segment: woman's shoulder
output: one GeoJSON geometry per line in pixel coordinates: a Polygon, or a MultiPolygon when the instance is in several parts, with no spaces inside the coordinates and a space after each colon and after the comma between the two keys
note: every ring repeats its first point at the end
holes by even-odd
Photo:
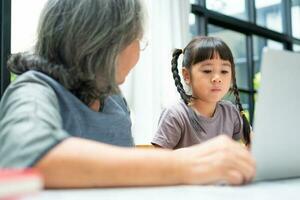
{"type": "MultiPolygon", "coordinates": [[[[2,98],[2,102],[9,98],[10,100],[22,97],[21,99],[25,100],[30,98],[31,99],[55,98],[55,93],[49,84],[45,81],[39,76],[40,72],[30,71],[28,71],[17,77],[7,88],[2,98]]],[[[45,76],[47,75],[43,75],[41,76],[45,76]]]]}
{"type": "Polygon", "coordinates": [[[44,79],[43,77],[48,77],[48,76],[40,72],[31,70],[26,72],[25,72],[22,74],[17,76],[16,78],[17,79],[13,81],[8,88],[13,86],[23,84],[28,85],[34,84],[48,86],[50,87],[44,79]]]}

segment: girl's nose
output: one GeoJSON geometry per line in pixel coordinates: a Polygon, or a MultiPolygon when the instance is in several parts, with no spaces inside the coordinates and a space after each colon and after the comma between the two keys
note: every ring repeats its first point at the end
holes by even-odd
{"type": "Polygon", "coordinates": [[[216,76],[213,76],[212,81],[214,83],[221,83],[222,82],[219,76],[218,75],[214,75],[216,76]]]}

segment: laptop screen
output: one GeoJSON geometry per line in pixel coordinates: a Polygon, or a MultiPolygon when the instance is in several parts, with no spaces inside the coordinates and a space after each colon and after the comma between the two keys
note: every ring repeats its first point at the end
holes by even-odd
{"type": "Polygon", "coordinates": [[[286,51],[264,49],[261,67],[261,82],[256,101],[254,120],[254,130],[252,150],[257,163],[257,171],[256,180],[261,180],[278,179],[294,177],[300,177],[300,132],[299,128],[300,122],[300,54],[286,51]]]}

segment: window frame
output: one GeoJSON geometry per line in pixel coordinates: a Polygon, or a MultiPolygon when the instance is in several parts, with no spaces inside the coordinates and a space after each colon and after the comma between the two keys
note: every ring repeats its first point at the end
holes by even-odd
{"type": "Polygon", "coordinates": [[[10,53],[11,55],[11,0],[2,0],[0,4],[0,8],[1,12],[0,17],[0,46],[0,100],[7,86],[9,85],[10,81],[10,74],[7,68],[7,58],[8,60],[10,53]]]}

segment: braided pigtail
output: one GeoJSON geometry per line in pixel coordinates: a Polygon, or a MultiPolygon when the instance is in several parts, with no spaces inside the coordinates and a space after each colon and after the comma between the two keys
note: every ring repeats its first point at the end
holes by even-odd
{"type": "Polygon", "coordinates": [[[171,64],[172,66],[171,71],[172,69],[173,78],[175,82],[175,85],[182,99],[184,100],[185,104],[188,104],[190,101],[192,96],[185,93],[183,86],[181,82],[181,79],[179,75],[178,67],[178,57],[184,52],[180,49],[175,49],[172,55],[172,59],[171,64]]]}
{"type": "Polygon", "coordinates": [[[249,145],[251,143],[250,138],[250,131],[251,133],[250,125],[244,113],[244,110],[242,106],[240,101],[240,97],[236,82],[236,80],[234,80],[232,88],[232,91],[235,97],[236,101],[236,105],[237,105],[240,112],[241,118],[242,116],[243,126],[243,134],[246,145],[249,145]]]}

